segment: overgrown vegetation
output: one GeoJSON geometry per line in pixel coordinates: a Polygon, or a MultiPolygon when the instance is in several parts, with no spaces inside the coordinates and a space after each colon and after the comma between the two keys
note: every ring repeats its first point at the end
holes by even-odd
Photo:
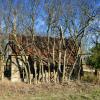
{"type": "Polygon", "coordinates": [[[0,99],[3,100],[8,100],[9,97],[9,100],[14,100],[12,99],[19,100],[56,100],[54,99],[61,100],[99,100],[100,96],[100,87],[97,85],[86,83],[82,83],[74,81],[72,82],[67,82],[63,84],[59,85],[61,84],[46,84],[32,85],[20,83],[19,85],[19,83],[15,84],[9,83],[5,82],[7,83],[0,83],[0,99]]]}

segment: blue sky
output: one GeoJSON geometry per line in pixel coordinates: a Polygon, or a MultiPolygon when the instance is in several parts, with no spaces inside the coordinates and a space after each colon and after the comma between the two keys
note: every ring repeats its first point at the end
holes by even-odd
{"type": "MultiPolygon", "coordinates": [[[[40,18],[37,18],[36,23],[36,27],[35,27],[38,33],[39,32],[43,32],[41,33],[46,32],[47,27],[46,26],[45,20],[41,17],[38,17],[40,18]]],[[[100,0],[92,0],[90,1],[95,1],[96,5],[96,7],[100,7],[100,0]]],[[[40,15],[45,16],[45,14],[43,10],[44,9],[41,9],[40,14],[40,15]]],[[[42,1],[43,0],[41,0],[41,1],[42,1]]],[[[66,1],[67,0],[65,0],[65,1],[66,1]]]]}
{"type": "MultiPolygon", "coordinates": [[[[40,0],[40,4],[37,10],[38,16],[37,18],[36,16],[35,22],[35,26],[34,24],[35,28],[35,31],[38,33],[45,33],[47,29],[46,22],[46,14],[44,9],[43,8],[44,4],[44,0],[40,0]]],[[[15,6],[19,4],[21,3],[19,2],[23,2],[24,4],[24,8],[26,12],[23,13],[26,13],[31,11],[28,9],[26,9],[30,7],[29,2],[31,0],[12,0],[14,1],[13,6],[15,6]]],[[[93,0],[89,0],[90,2],[87,3],[94,3],[94,1],[95,1],[96,5],[94,6],[99,7],[100,7],[100,0],[93,0]]],[[[3,0],[5,7],[5,9],[8,4],[4,2],[4,1],[8,1],[7,0],[3,0]]],[[[61,0],[63,3],[63,4],[68,0],[61,0]]],[[[73,3],[78,0],[70,0],[74,2],[73,3]]],[[[83,0],[83,1],[87,1],[88,0],[83,0]]],[[[49,0],[49,1],[50,1],[51,0],[49,0]]],[[[65,6],[66,6],[66,5],[65,4],[65,6]]],[[[23,11],[24,11],[24,10],[23,9],[23,11]]],[[[5,10],[5,12],[6,12],[6,11],[5,10]]],[[[77,20],[77,22],[78,22],[78,21],[77,20]]],[[[2,21],[2,23],[3,23],[3,22],[2,21]]]]}

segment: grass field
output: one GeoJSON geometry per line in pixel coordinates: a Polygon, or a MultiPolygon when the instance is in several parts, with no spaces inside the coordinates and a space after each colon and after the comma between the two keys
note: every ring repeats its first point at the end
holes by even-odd
{"type": "Polygon", "coordinates": [[[62,84],[48,84],[48,85],[46,84],[32,85],[21,83],[16,83],[4,82],[0,82],[0,100],[100,100],[100,86],[98,85],[87,83],[73,82],[69,82],[62,84]]]}

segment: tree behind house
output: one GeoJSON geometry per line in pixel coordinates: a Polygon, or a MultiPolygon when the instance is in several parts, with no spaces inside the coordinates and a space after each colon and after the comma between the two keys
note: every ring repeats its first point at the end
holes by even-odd
{"type": "Polygon", "coordinates": [[[97,70],[100,69],[100,43],[96,43],[96,45],[95,46],[91,48],[91,55],[87,60],[87,64],[91,65],[95,70],[95,75],[97,75],[97,70]]]}

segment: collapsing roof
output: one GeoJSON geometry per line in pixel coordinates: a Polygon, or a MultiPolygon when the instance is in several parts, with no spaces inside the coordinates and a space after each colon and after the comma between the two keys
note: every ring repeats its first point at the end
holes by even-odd
{"type": "MultiPolygon", "coordinates": [[[[16,42],[14,38],[13,39],[13,35],[10,34],[9,37],[9,44],[12,49],[12,53],[15,54],[19,55],[22,50],[26,53],[25,54],[41,58],[46,60],[49,56],[50,61],[52,61],[53,53],[53,49],[54,39],[55,41],[55,61],[59,62],[58,61],[59,49],[59,43],[60,39],[59,38],[55,38],[55,39],[51,37],[50,36],[49,48],[50,50],[48,54],[48,47],[47,49],[48,45],[48,39],[47,37],[35,36],[34,38],[34,42],[32,36],[27,36],[23,35],[19,36],[21,35],[17,35],[17,42],[20,44],[21,48],[18,48],[18,45],[16,45],[16,42]]],[[[67,56],[66,60],[72,51],[72,54],[71,55],[68,63],[71,64],[73,64],[75,60],[76,54],[77,50],[76,52],[76,47],[73,45],[75,44],[74,41],[73,41],[70,39],[66,39],[65,42],[65,46],[66,46],[65,48],[62,43],[62,47],[62,51],[61,49],[62,55],[62,62],[63,64],[64,50],[67,49],[67,54],[66,58],[67,56]]]]}

